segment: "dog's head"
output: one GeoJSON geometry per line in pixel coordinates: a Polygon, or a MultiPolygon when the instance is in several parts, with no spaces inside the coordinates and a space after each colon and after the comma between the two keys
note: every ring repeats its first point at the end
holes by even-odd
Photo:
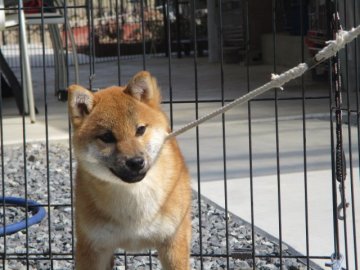
{"type": "Polygon", "coordinates": [[[161,97],[156,80],[148,72],[142,71],[135,75],[125,87],[112,87],[93,93],[78,85],[69,86],[69,111],[74,130],[73,137],[75,152],[80,166],[97,178],[107,181],[123,181],[129,183],[134,183],[142,180],[155,162],[160,152],[165,139],[169,131],[168,121],[160,106],[161,97]]]}

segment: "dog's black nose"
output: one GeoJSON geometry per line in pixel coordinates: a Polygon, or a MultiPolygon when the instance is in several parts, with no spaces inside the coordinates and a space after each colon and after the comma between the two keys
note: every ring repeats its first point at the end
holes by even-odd
{"type": "Polygon", "coordinates": [[[131,158],[126,161],[126,165],[130,170],[138,172],[139,171],[144,168],[145,165],[145,161],[143,157],[133,157],[135,158],[131,158]]]}

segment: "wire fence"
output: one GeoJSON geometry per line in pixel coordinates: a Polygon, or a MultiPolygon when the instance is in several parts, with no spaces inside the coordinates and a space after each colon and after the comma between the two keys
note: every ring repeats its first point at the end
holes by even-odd
{"type": "MultiPolygon", "coordinates": [[[[62,2],[24,2],[25,17],[31,14],[40,14],[40,23],[26,26],[37,113],[36,124],[29,124],[26,107],[24,58],[19,27],[4,28],[1,39],[1,93],[0,106],[1,174],[0,241],[0,269],[74,269],[75,248],[73,179],[76,166],[72,152],[71,128],[68,120],[66,104],[59,101],[52,90],[56,75],[53,67],[60,63],[54,56],[54,36],[59,37],[67,75],[67,84],[74,83],[75,68],[80,75],[77,82],[95,91],[110,85],[123,85],[139,70],[149,70],[157,79],[162,88],[163,108],[167,111],[173,130],[228,103],[268,81],[271,73],[277,74],[308,59],[321,49],[339,27],[349,29],[360,24],[360,5],[357,0],[347,1],[280,1],[233,0],[205,1],[196,0],[132,1],[74,1],[62,2]],[[56,23],[56,36],[44,17],[47,12],[60,15],[63,23],[56,23]],[[70,56],[75,53],[80,65],[76,66],[70,56]],[[9,197],[23,198],[9,201],[9,197]],[[339,21],[333,17],[339,13],[339,21]]],[[[179,142],[190,169],[193,189],[192,220],[191,269],[359,269],[359,211],[360,203],[359,154],[360,130],[359,111],[360,47],[358,37],[335,57],[284,87],[284,91],[275,89],[253,100],[178,137],[179,142]]],[[[137,253],[115,250],[114,269],[161,269],[156,250],[137,253]]],[[[13,13],[19,16],[18,2],[5,1],[5,18],[13,13]]]]}
{"type": "MultiPolygon", "coordinates": [[[[167,52],[166,23],[166,4],[149,1],[141,9],[140,2],[134,1],[102,1],[92,3],[91,19],[89,15],[89,1],[68,1],[65,8],[64,3],[52,2],[45,6],[44,12],[51,14],[61,13],[63,16],[66,8],[66,17],[73,36],[80,63],[89,63],[89,55],[92,54],[96,57],[96,61],[112,61],[117,59],[118,51],[122,58],[141,56],[144,48],[146,55],[163,55],[167,52]],[[92,44],[94,50],[90,53],[90,43],[92,44]],[[142,35],[142,25],[145,29],[142,35]]],[[[190,9],[188,4],[180,4],[182,8],[177,20],[175,20],[175,13],[173,9],[169,11],[170,33],[173,41],[171,45],[189,53],[191,45],[190,40],[190,9]]],[[[20,63],[16,59],[18,52],[19,37],[17,29],[8,29],[1,37],[2,50],[11,67],[19,67],[20,63]]],[[[42,46],[41,25],[27,25],[27,38],[30,45],[29,50],[30,55],[34,55],[31,66],[41,67],[43,62],[35,55],[42,55],[42,46]]],[[[200,34],[201,39],[205,39],[206,33],[206,15],[202,8],[196,12],[197,30],[200,34]]],[[[50,35],[45,27],[45,40],[46,54],[53,55],[50,35]]],[[[65,40],[66,30],[63,24],[59,29],[64,44],[71,48],[70,39],[65,40]]],[[[30,6],[23,9],[29,14],[34,14],[34,7],[30,6]]],[[[46,66],[54,66],[54,61],[50,56],[46,61],[46,66]]],[[[16,8],[7,7],[7,14],[16,13],[16,8]]],[[[202,51],[206,49],[206,43],[201,41],[202,51]]]]}

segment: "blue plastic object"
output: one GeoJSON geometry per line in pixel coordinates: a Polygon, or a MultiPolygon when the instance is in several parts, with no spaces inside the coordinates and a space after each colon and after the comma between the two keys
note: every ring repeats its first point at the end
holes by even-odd
{"type": "Polygon", "coordinates": [[[32,212],[33,216],[27,219],[26,223],[26,219],[19,221],[19,222],[0,227],[0,236],[2,236],[12,234],[38,223],[40,223],[43,218],[45,217],[46,213],[45,209],[36,202],[32,200],[25,200],[24,198],[14,197],[0,197],[0,204],[4,202],[7,204],[12,205],[20,206],[24,207],[28,206],[27,210],[32,212]]]}

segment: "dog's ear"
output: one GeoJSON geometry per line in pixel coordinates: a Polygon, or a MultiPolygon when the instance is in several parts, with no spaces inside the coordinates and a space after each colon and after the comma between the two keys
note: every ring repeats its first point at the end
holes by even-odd
{"type": "Polygon", "coordinates": [[[75,127],[81,124],[81,123],[86,116],[90,113],[94,106],[94,97],[93,93],[81,86],[77,85],[71,85],[68,89],[68,106],[71,119],[72,122],[75,127]]]}
{"type": "Polygon", "coordinates": [[[155,78],[151,76],[150,72],[145,71],[141,71],[134,76],[129,82],[124,91],[124,93],[128,94],[141,101],[151,106],[156,107],[160,105],[161,100],[161,96],[157,82],[155,78]]]}

